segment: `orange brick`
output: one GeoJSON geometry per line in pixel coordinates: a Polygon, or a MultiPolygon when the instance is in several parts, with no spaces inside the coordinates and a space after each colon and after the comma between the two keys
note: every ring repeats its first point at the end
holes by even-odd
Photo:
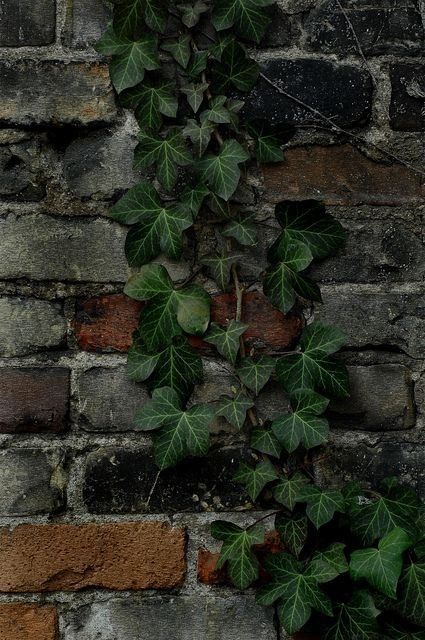
{"type": "Polygon", "coordinates": [[[58,627],[57,620],[57,615],[55,607],[50,605],[40,606],[30,604],[6,603],[0,605],[0,636],[1,640],[56,640],[58,627]]]}

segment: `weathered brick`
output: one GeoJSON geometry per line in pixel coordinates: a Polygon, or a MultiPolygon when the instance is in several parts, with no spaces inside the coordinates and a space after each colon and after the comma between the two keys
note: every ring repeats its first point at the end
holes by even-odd
{"type": "Polygon", "coordinates": [[[237,448],[212,449],[208,456],[184,461],[175,467],[162,471],[147,506],[147,501],[158,474],[158,470],[151,453],[144,450],[133,450],[109,447],[97,450],[89,454],[86,464],[83,496],[88,511],[95,514],[110,513],[158,512],[201,511],[224,511],[245,505],[249,499],[241,490],[240,485],[232,479],[242,459],[247,459],[248,453],[237,448]]]}
{"type": "MultiPolygon", "coordinates": [[[[93,351],[127,351],[131,344],[133,333],[137,327],[142,305],[122,295],[116,294],[109,296],[103,296],[80,301],[77,307],[76,317],[73,324],[78,344],[83,349],[93,351]]],[[[290,314],[286,316],[274,308],[260,292],[249,292],[244,295],[243,315],[242,320],[250,325],[244,337],[248,346],[261,349],[267,347],[277,351],[285,349],[293,343],[302,328],[302,320],[298,315],[290,314]]],[[[212,298],[211,320],[223,324],[235,317],[236,299],[232,294],[218,294],[212,298]]],[[[212,353],[211,348],[199,338],[192,338],[192,344],[206,353],[212,353]]]]}
{"type": "Polygon", "coordinates": [[[262,43],[262,47],[283,47],[289,45],[291,42],[291,25],[289,16],[277,5],[272,5],[269,9],[270,24],[263,38],[262,43]]]}
{"type": "Polygon", "coordinates": [[[37,141],[27,134],[23,134],[22,139],[0,147],[0,196],[2,200],[11,201],[40,201],[44,196],[46,191],[45,186],[46,179],[43,175],[40,166],[39,155],[40,157],[40,146],[37,141]]]}
{"type": "Polygon", "coordinates": [[[350,397],[347,399],[333,400],[330,406],[332,426],[336,426],[374,431],[379,430],[393,430],[411,428],[415,423],[415,409],[413,393],[413,385],[411,373],[407,367],[396,364],[382,364],[374,366],[352,366],[348,367],[350,383],[350,397]]]}
{"type": "Polygon", "coordinates": [[[113,132],[103,133],[94,133],[74,140],[66,150],[64,158],[64,169],[67,182],[73,194],[79,197],[109,198],[118,192],[129,189],[137,180],[137,172],[133,169],[134,157],[134,149],[137,143],[137,137],[129,130],[123,128],[113,132]]]}
{"type": "Polygon", "coordinates": [[[39,368],[8,368],[0,368],[0,433],[43,432],[51,432],[56,433],[64,431],[67,427],[69,402],[69,373],[68,369],[54,368],[43,369],[39,368]]]}
{"type": "Polygon", "coordinates": [[[175,640],[201,639],[230,640],[276,640],[276,631],[273,624],[273,613],[271,608],[260,607],[251,596],[228,595],[222,598],[212,595],[205,597],[195,595],[170,598],[145,598],[141,601],[134,602],[130,599],[114,599],[104,602],[91,604],[66,613],[63,620],[64,640],[107,640],[113,637],[122,640],[153,640],[167,640],[171,637],[175,640]]]}
{"type": "Polygon", "coordinates": [[[17,278],[26,278],[36,280],[84,281],[99,282],[125,282],[129,274],[129,270],[124,252],[126,229],[120,225],[104,219],[64,219],[60,217],[44,215],[25,215],[17,217],[13,213],[0,221],[0,231],[2,238],[2,251],[0,255],[0,278],[6,279],[17,278]]]}
{"type": "Polygon", "coordinates": [[[0,511],[1,515],[14,516],[31,515],[55,512],[64,504],[65,474],[62,464],[63,456],[62,452],[45,452],[34,449],[8,449],[0,452],[0,511]]]}
{"type": "Polygon", "coordinates": [[[2,97],[0,105],[0,123],[6,123],[28,125],[42,124],[57,125],[65,124],[74,125],[85,125],[103,122],[109,122],[114,118],[116,111],[112,89],[110,84],[108,67],[104,64],[75,62],[67,63],[47,61],[33,62],[28,60],[4,61],[0,62],[0,93],[2,97]]]}
{"type": "Polygon", "coordinates": [[[2,603],[0,606],[0,638],[3,640],[57,640],[58,636],[58,622],[56,608],[52,605],[42,605],[19,603],[2,603]]]}
{"type": "Polygon", "coordinates": [[[135,430],[134,416],[137,409],[144,405],[150,399],[146,390],[142,385],[137,385],[128,378],[127,367],[123,366],[114,369],[97,367],[87,370],[79,377],[77,391],[79,415],[79,423],[84,430],[106,432],[135,430]]]}
{"type": "MultiPolygon", "coordinates": [[[[351,65],[336,65],[329,61],[314,59],[273,59],[262,64],[262,73],[274,84],[298,100],[319,111],[339,124],[350,125],[365,123],[369,120],[371,113],[373,86],[369,73],[351,65]]],[[[265,80],[261,78],[245,101],[244,113],[247,117],[264,119],[275,125],[300,125],[317,121],[317,116],[304,106],[281,94],[265,80]]]]}
{"type": "Polygon", "coordinates": [[[33,353],[42,350],[61,346],[66,336],[66,321],[57,305],[48,301],[32,299],[10,298],[2,297],[0,301],[0,355],[6,357],[23,355],[33,353]]]}
{"type": "Polygon", "coordinates": [[[390,74],[392,90],[391,96],[390,113],[391,127],[396,130],[407,131],[425,131],[425,113],[424,109],[425,89],[425,65],[421,64],[403,63],[398,63],[390,66],[390,74]]]}
{"type": "Polygon", "coordinates": [[[111,18],[111,10],[103,0],[72,0],[69,9],[66,39],[66,43],[78,49],[89,47],[94,45],[105,31],[107,25],[111,18]]]}
{"type": "Polygon", "coordinates": [[[414,358],[422,358],[424,350],[425,322],[423,307],[423,294],[395,293],[375,291],[365,292],[348,286],[341,288],[322,288],[323,305],[317,307],[316,314],[318,319],[330,324],[339,326],[345,334],[347,346],[358,347],[383,347],[392,350],[396,347],[414,358]]]}
{"type": "Polygon", "coordinates": [[[48,45],[54,43],[55,37],[56,2],[53,0],[0,0],[0,46],[4,47],[38,46],[48,45]]]}
{"type": "Polygon", "coordinates": [[[395,53],[414,52],[419,50],[423,46],[424,30],[419,8],[403,2],[403,6],[388,5],[380,0],[376,2],[368,2],[369,7],[358,1],[344,0],[340,3],[336,0],[328,0],[311,11],[304,24],[306,30],[309,37],[309,44],[314,49],[327,52],[335,52],[343,54],[351,53],[360,54],[360,48],[365,55],[377,55],[389,52],[395,53]]]}
{"type": "Polygon", "coordinates": [[[29,592],[62,590],[75,591],[89,587],[99,587],[118,590],[134,590],[156,588],[171,588],[181,584],[185,574],[185,534],[183,529],[173,528],[161,521],[98,524],[92,523],[81,525],[67,524],[21,525],[11,530],[6,528],[0,529],[0,590],[6,592],[29,592]]]}
{"type": "Polygon", "coordinates": [[[271,202],[276,203],[286,199],[293,200],[316,199],[332,205],[357,205],[361,204],[397,206],[407,204],[417,204],[424,201],[425,193],[423,178],[408,168],[397,164],[390,165],[378,163],[368,158],[350,145],[326,146],[296,147],[285,151],[285,162],[263,167],[264,181],[267,197],[271,202]]]}

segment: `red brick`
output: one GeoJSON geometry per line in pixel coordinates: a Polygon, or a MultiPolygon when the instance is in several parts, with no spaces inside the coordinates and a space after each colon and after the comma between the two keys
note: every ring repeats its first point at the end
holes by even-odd
{"type": "Polygon", "coordinates": [[[0,636],[1,640],[56,640],[58,637],[58,628],[57,615],[55,607],[50,605],[40,606],[30,604],[14,603],[5,603],[0,605],[0,636]]]}
{"type": "Polygon", "coordinates": [[[5,528],[0,529],[0,591],[10,592],[75,591],[89,587],[96,587],[118,590],[129,590],[171,588],[182,584],[185,576],[185,533],[183,529],[173,528],[162,522],[143,522],[111,523],[91,523],[82,525],[60,524],[34,525],[21,525],[12,530],[5,528]]]}
{"type": "Polygon", "coordinates": [[[41,432],[60,432],[65,430],[67,426],[69,399],[69,370],[58,368],[43,369],[37,368],[0,368],[0,433],[41,432]]]}
{"type": "Polygon", "coordinates": [[[399,164],[386,164],[375,162],[347,143],[341,146],[317,146],[292,148],[285,152],[285,158],[282,163],[268,165],[263,168],[264,183],[267,199],[274,203],[287,199],[291,200],[316,199],[331,205],[357,205],[361,204],[394,206],[424,202],[425,198],[424,178],[410,169],[399,164]]]}
{"type": "MultiPolygon", "coordinates": [[[[131,345],[133,332],[137,329],[142,304],[128,298],[124,295],[116,294],[88,299],[80,303],[73,325],[78,345],[82,349],[90,351],[127,351],[131,345]]],[[[247,346],[263,349],[282,350],[291,345],[302,330],[302,319],[293,313],[286,316],[272,306],[262,293],[253,291],[244,295],[243,313],[242,320],[250,325],[245,336],[247,346]]],[[[236,303],[234,294],[220,294],[212,297],[211,320],[223,324],[235,317],[236,303]]],[[[197,337],[190,340],[196,348],[209,353],[213,351],[211,347],[197,337]]]]}

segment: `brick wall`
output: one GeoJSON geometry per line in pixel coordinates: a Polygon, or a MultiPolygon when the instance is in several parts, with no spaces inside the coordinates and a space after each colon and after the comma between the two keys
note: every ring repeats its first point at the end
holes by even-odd
{"type": "MultiPolygon", "coordinates": [[[[198,549],[217,550],[207,532],[216,512],[228,512],[235,522],[245,522],[254,508],[231,478],[244,452],[243,442],[221,418],[214,425],[214,446],[207,459],[190,461],[162,474],[149,500],[157,472],[151,457],[149,439],[135,431],[132,419],[135,409],[146,401],[148,391],[126,379],[125,358],[140,307],[120,293],[129,272],[122,249],[126,230],[106,217],[109,204],[138,178],[131,166],[137,128],[131,116],[116,107],[106,64],[91,48],[108,21],[108,8],[99,0],[0,0],[0,638],[7,640],[139,640],[189,639],[277,640],[271,612],[255,606],[251,596],[208,584],[221,581],[214,573],[209,553],[201,551],[198,581],[198,549]]],[[[245,316],[252,324],[248,341],[271,353],[289,346],[300,330],[301,320],[296,314],[286,317],[272,309],[256,286],[265,263],[264,248],[274,236],[273,205],[283,199],[323,199],[350,234],[345,251],[311,270],[323,289],[324,305],[317,308],[316,315],[345,329],[348,343],[341,357],[349,366],[353,398],[331,405],[332,442],[316,464],[317,480],[333,484],[354,476],[372,482],[393,473],[415,485],[425,496],[423,421],[425,402],[425,343],[423,214],[425,203],[425,62],[423,58],[425,11],[421,0],[344,0],[345,16],[334,0],[280,0],[263,50],[258,53],[267,77],[347,131],[338,135],[327,122],[262,81],[250,97],[245,110],[298,128],[287,146],[284,162],[251,177],[252,191],[243,194],[267,225],[258,247],[245,257],[244,276],[254,285],[245,302],[245,316]],[[377,146],[405,161],[401,163],[380,152],[377,146]]],[[[213,400],[229,387],[230,373],[215,361],[207,345],[197,342],[205,359],[205,381],[196,390],[198,398],[213,400]]],[[[277,413],[287,402],[272,382],[260,397],[260,412],[277,413]]],[[[214,295],[213,316],[220,321],[235,304],[231,295],[214,295]]],[[[193,257],[188,250],[184,264],[168,264],[175,279],[185,279],[193,267],[193,257]]]]}

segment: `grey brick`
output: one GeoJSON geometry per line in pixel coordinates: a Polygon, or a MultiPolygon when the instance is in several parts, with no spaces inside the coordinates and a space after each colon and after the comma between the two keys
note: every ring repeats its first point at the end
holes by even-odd
{"type": "Polygon", "coordinates": [[[45,179],[42,174],[39,161],[40,155],[40,147],[38,143],[29,136],[28,136],[17,144],[4,145],[0,147],[0,198],[7,201],[37,201],[43,198],[45,194],[45,179]]]}
{"type": "Polygon", "coordinates": [[[53,43],[55,38],[56,4],[55,0],[0,0],[0,46],[10,47],[33,46],[38,46],[47,45],[53,43]]]}
{"type": "Polygon", "coordinates": [[[213,595],[166,598],[146,598],[142,600],[122,599],[115,598],[105,602],[94,603],[64,613],[61,623],[64,640],[120,640],[167,640],[171,638],[177,640],[276,640],[277,634],[273,624],[272,608],[259,607],[252,596],[231,595],[221,598],[213,595]]]}
{"type": "Polygon", "coordinates": [[[0,514],[8,516],[18,516],[51,513],[58,510],[64,503],[65,472],[62,463],[63,455],[59,452],[52,452],[48,453],[34,449],[11,449],[0,452],[0,514]]]}
{"type": "Polygon", "coordinates": [[[65,319],[56,305],[47,301],[32,299],[10,298],[0,298],[0,355],[6,357],[30,354],[42,350],[61,346],[65,338],[67,326],[65,319]]]}
{"type": "Polygon", "coordinates": [[[68,33],[66,37],[66,42],[76,48],[81,49],[94,45],[104,32],[108,23],[111,18],[111,9],[107,5],[106,0],[72,0],[69,15],[68,33]]]}
{"type": "Polygon", "coordinates": [[[390,113],[391,127],[396,130],[407,131],[425,131],[425,115],[424,106],[425,84],[425,65],[408,63],[396,63],[390,67],[390,74],[392,91],[391,96],[390,113]]]}
{"type": "Polygon", "coordinates": [[[63,124],[84,125],[112,121],[116,113],[114,98],[109,78],[108,68],[106,64],[74,62],[67,63],[47,61],[35,62],[28,60],[21,60],[17,62],[2,60],[0,64],[0,93],[2,97],[0,104],[0,122],[5,123],[26,125],[49,124],[54,126],[63,124]]]}
{"type": "Polygon", "coordinates": [[[131,381],[128,377],[126,365],[115,369],[98,367],[87,370],[79,377],[77,392],[78,406],[81,426],[84,430],[91,431],[107,432],[136,430],[134,419],[135,412],[147,402],[149,398],[146,388],[131,381]]]}
{"type": "Polygon", "coordinates": [[[0,256],[0,277],[4,279],[17,278],[29,278],[38,280],[89,281],[100,282],[125,282],[129,272],[124,253],[124,246],[126,231],[124,227],[105,219],[65,219],[58,217],[43,215],[26,215],[18,217],[12,214],[4,219],[0,219],[0,231],[2,239],[2,250],[0,256]]]}

